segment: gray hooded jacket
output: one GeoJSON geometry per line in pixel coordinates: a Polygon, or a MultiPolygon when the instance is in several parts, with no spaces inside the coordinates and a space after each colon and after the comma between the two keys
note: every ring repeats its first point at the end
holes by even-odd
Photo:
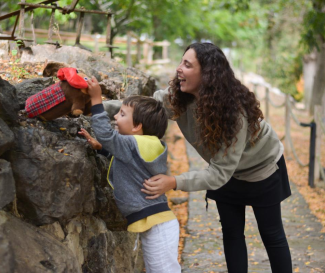
{"type": "Polygon", "coordinates": [[[148,200],[144,198],[148,196],[140,191],[143,187],[144,180],[158,174],[165,174],[167,170],[167,145],[154,136],[145,136],[121,135],[111,127],[110,120],[102,104],[97,104],[92,107],[92,127],[95,133],[97,140],[102,144],[103,148],[111,153],[114,157],[112,160],[109,172],[109,182],[113,188],[114,195],[116,203],[121,212],[127,219],[129,225],[148,216],[169,210],[166,196],[162,194],[159,198],[152,200],[148,200]]]}

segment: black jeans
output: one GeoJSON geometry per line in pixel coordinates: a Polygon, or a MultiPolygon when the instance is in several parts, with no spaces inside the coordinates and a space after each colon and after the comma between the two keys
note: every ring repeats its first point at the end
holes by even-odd
{"type": "MultiPolygon", "coordinates": [[[[273,273],[292,273],[292,262],[288,244],[283,227],[281,216],[281,205],[279,204],[267,207],[253,207],[254,212],[257,222],[259,231],[270,261],[271,267],[273,273]]],[[[223,235],[224,250],[229,273],[248,273],[248,262],[247,251],[244,232],[245,224],[245,205],[237,205],[222,203],[217,203],[217,207],[219,212],[223,235]]]]}

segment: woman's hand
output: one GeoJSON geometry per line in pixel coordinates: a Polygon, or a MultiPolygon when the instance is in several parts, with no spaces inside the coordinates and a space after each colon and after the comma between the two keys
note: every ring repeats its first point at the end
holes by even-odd
{"type": "Polygon", "coordinates": [[[94,138],[90,136],[90,135],[85,129],[81,128],[81,129],[78,133],[86,138],[88,142],[92,147],[92,148],[96,150],[100,150],[102,149],[102,145],[94,138]]]}
{"type": "Polygon", "coordinates": [[[147,199],[155,199],[159,197],[161,195],[172,189],[176,189],[176,181],[175,177],[161,174],[157,174],[159,175],[154,176],[147,180],[145,180],[144,187],[145,188],[140,190],[148,195],[150,195],[145,198],[147,199]]]}

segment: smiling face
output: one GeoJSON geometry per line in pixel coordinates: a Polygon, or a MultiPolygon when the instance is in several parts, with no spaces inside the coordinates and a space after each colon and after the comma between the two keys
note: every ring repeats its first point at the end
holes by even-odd
{"type": "Polygon", "coordinates": [[[114,117],[116,121],[116,126],[120,134],[125,135],[133,135],[137,134],[138,130],[138,126],[134,126],[133,121],[133,107],[132,107],[122,104],[122,105],[119,111],[114,117]]]}
{"type": "Polygon", "coordinates": [[[188,93],[194,95],[197,99],[199,90],[201,83],[201,67],[196,57],[196,53],[193,48],[192,50],[190,47],[190,49],[186,51],[182,58],[181,62],[177,68],[177,74],[178,78],[180,81],[180,90],[183,92],[188,93]]]}

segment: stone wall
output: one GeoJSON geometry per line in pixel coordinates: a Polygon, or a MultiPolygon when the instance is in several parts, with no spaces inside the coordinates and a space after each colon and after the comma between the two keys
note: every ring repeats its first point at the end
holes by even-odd
{"type": "MultiPolygon", "coordinates": [[[[76,118],[65,116],[49,122],[44,122],[36,118],[29,119],[24,112],[24,102],[31,95],[53,83],[52,77],[60,66],[73,66],[97,77],[106,95],[111,98],[122,97],[132,94],[142,94],[151,95],[155,88],[155,81],[141,72],[131,69],[126,69],[112,61],[104,60],[80,49],[67,47],[59,52],[52,46],[42,46],[53,53],[55,61],[48,63],[43,74],[48,77],[27,80],[15,86],[0,78],[0,268],[3,273],[71,272],[118,273],[142,272],[143,264],[140,244],[137,234],[126,232],[126,221],[117,209],[111,189],[106,180],[106,176],[109,162],[107,158],[96,154],[84,139],[77,134],[81,127],[91,132],[90,117],[82,116],[76,118]],[[68,54],[73,49],[74,54],[68,54]]],[[[42,48],[37,46],[32,48],[34,56],[21,56],[29,61],[40,61],[42,48]]]]}

